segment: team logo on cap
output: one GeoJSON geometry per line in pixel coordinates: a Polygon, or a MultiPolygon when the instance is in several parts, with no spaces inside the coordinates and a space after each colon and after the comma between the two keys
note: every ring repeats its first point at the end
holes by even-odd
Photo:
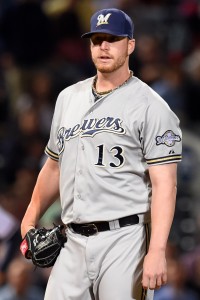
{"type": "Polygon", "coordinates": [[[105,17],[103,14],[100,14],[97,18],[98,21],[96,27],[101,25],[104,24],[108,24],[108,20],[111,14],[112,13],[108,13],[105,17]]]}
{"type": "Polygon", "coordinates": [[[166,144],[165,145],[169,147],[170,147],[174,146],[175,142],[179,142],[181,141],[181,137],[180,136],[175,134],[172,130],[170,130],[166,131],[162,136],[157,136],[156,139],[156,145],[166,144]]]}

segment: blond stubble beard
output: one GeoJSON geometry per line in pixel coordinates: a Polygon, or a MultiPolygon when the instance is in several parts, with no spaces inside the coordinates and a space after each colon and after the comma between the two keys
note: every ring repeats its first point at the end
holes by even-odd
{"type": "Polygon", "coordinates": [[[125,63],[128,56],[128,49],[125,54],[120,56],[117,60],[117,61],[112,64],[109,66],[105,66],[100,63],[96,62],[98,61],[92,57],[93,62],[97,70],[102,73],[111,73],[121,68],[125,63]]]}

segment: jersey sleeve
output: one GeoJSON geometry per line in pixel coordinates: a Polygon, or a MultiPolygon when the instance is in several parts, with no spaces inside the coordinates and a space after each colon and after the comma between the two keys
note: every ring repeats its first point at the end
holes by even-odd
{"type": "Polygon", "coordinates": [[[50,157],[52,159],[58,161],[59,159],[59,150],[58,144],[59,140],[57,136],[58,134],[58,130],[59,126],[58,121],[60,119],[62,110],[61,104],[62,102],[62,92],[58,97],[55,107],[54,113],[51,126],[50,135],[49,140],[46,146],[44,151],[46,155],[50,157]]]}
{"type": "Polygon", "coordinates": [[[168,163],[177,162],[181,161],[182,157],[182,137],[181,130],[179,126],[179,120],[175,113],[171,110],[166,102],[158,95],[155,92],[151,91],[148,101],[148,105],[145,113],[142,125],[141,134],[141,140],[143,151],[144,157],[148,165],[155,165],[168,163]]]}

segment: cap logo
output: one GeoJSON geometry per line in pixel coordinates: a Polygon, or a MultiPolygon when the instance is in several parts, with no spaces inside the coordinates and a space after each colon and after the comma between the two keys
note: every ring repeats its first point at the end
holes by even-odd
{"type": "Polygon", "coordinates": [[[112,13],[108,13],[105,17],[103,14],[100,14],[97,18],[98,21],[96,27],[101,25],[104,24],[108,24],[108,20],[111,14],[112,13]]]}

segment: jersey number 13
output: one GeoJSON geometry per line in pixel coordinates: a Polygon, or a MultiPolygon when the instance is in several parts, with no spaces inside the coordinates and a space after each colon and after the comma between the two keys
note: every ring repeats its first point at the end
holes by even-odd
{"type": "MultiPolygon", "coordinates": [[[[109,163],[110,167],[116,168],[114,167],[120,167],[124,162],[124,158],[122,154],[123,153],[123,149],[119,146],[113,146],[109,151],[111,154],[112,152],[112,158],[115,158],[115,161],[109,163]]],[[[102,143],[101,145],[97,146],[98,150],[98,160],[96,164],[95,165],[104,167],[105,166],[104,161],[104,157],[105,147],[102,143]]]]}

